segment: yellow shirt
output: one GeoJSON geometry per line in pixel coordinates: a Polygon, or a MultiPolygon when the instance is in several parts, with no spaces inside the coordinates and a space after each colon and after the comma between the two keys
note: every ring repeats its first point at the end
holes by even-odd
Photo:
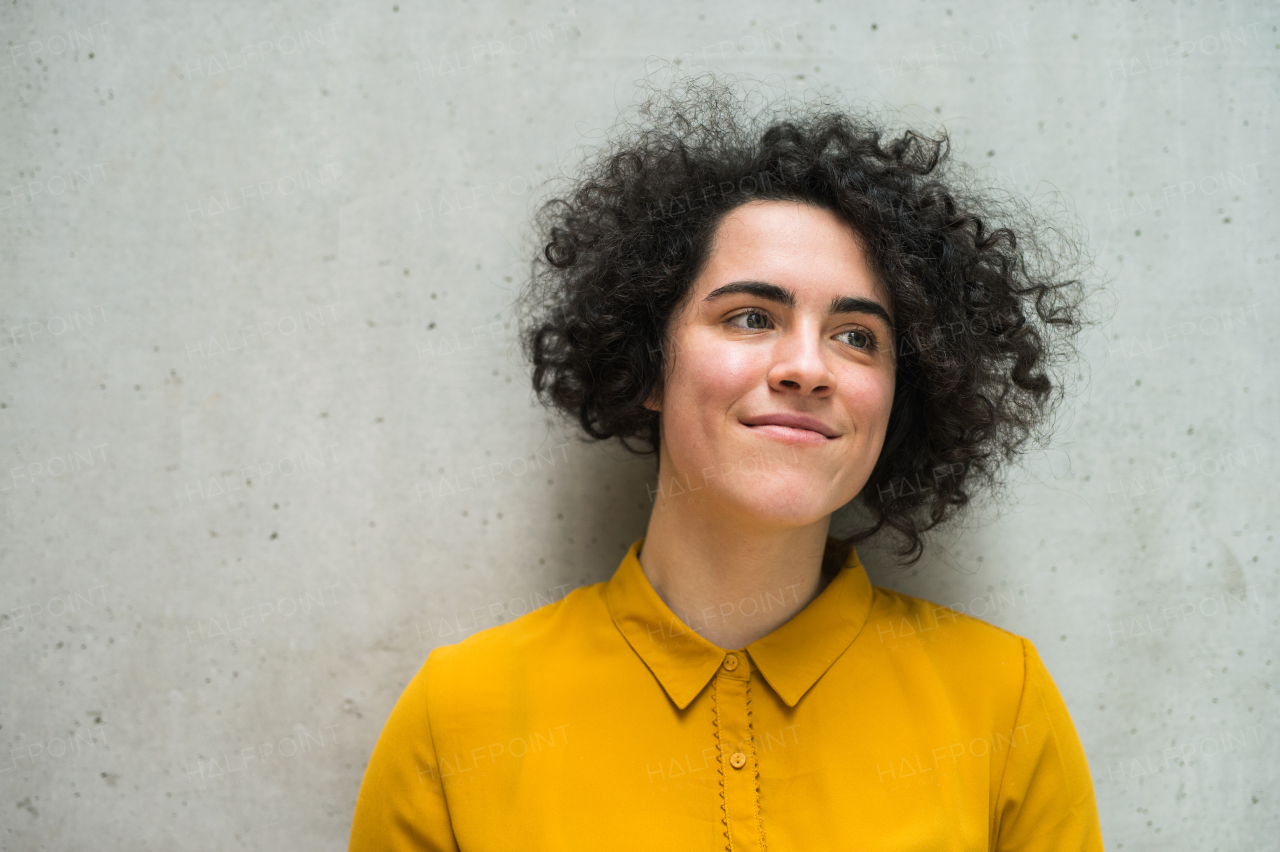
{"type": "MultiPolygon", "coordinates": [[[[780,628],[742,649],[725,652],[694,632],[666,606],[647,580],[637,558],[643,539],[635,541],[610,581],[577,589],[561,601],[432,652],[395,706],[370,759],[356,805],[351,850],[499,852],[522,850],[764,850],[896,852],[900,850],[1103,850],[1090,772],[1066,706],[1031,643],[992,625],[917,598],[872,586],[855,552],[819,596],[780,628]]],[[[780,605],[781,592],[732,604],[741,612],[780,605]]]]}

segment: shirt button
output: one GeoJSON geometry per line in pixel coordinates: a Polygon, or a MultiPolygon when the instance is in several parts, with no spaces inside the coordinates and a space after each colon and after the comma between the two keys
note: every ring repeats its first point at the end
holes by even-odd
{"type": "Polygon", "coordinates": [[[723,663],[724,668],[729,671],[735,670],[738,666],[739,662],[737,656],[733,654],[728,654],[723,663]]]}
{"type": "Polygon", "coordinates": [[[735,752],[730,758],[730,764],[735,769],[740,769],[745,765],[747,758],[745,754],[741,752],[735,752]]]}

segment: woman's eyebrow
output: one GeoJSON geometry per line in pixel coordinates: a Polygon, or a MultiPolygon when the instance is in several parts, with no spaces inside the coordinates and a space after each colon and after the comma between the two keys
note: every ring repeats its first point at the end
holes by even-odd
{"type": "MultiPolygon", "coordinates": [[[[744,293],[779,304],[788,308],[795,308],[797,301],[795,292],[775,284],[755,281],[737,281],[718,287],[705,297],[703,301],[709,301],[722,296],[744,293]]],[[[861,297],[839,296],[833,298],[828,309],[828,315],[851,313],[868,314],[879,318],[891,329],[895,326],[887,310],[876,300],[861,297]]]]}
{"type": "Polygon", "coordinates": [[[878,301],[861,297],[842,296],[833,298],[828,310],[829,315],[848,313],[859,313],[871,315],[880,318],[891,331],[894,327],[894,323],[888,312],[878,301]]]}
{"type": "Polygon", "coordinates": [[[788,308],[794,308],[796,304],[796,297],[793,291],[771,283],[752,281],[739,281],[724,285],[712,291],[703,301],[709,301],[722,296],[743,293],[780,304],[788,308]]]}

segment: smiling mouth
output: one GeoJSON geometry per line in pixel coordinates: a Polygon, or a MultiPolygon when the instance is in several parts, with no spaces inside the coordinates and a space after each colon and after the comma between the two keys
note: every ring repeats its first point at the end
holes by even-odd
{"type": "Polygon", "coordinates": [[[762,424],[758,425],[744,424],[747,428],[760,435],[791,444],[824,444],[833,439],[813,430],[775,424],[762,424]]]}
{"type": "Polygon", "coordinates": [[[797,414],[772,414],[772,416],[756,417],[749,418],[752,422],[740,421],[744,426],[760,435],[790,444],[825,444],[829,441],[840,438],[840,434],[824,423],[812,417],[797,416],[797,414]]]}

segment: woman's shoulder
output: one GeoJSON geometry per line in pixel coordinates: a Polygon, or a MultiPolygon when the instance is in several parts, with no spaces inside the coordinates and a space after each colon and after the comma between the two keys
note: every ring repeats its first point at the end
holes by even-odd
{"type": "Polygon", "coordinates": [[[875,586],[873,603],[863,633],[867,641],[901,662],[926,669],[941,680],[955,682],[958,688],[967,689],[976,681],[991,687],[1002,685],[1008,692],[1021,693],[1029,665],[1039,665],[1034,648],[1028,639],[964,611],[964,604],[945,605],[888,588],[875,586]]]}
{"type": "Polygon", "coordinates": [[[1005,731],[1017,725],[1018,713],[1038,712],[1044,701],[1037,699],[1033,706],[1024,700],[1028,694],[1057,694],[1031,640],[963,611],[963,605],[944,606],[924,598],[876,586],[868,619],[858,639],[864,653],[859,657],[876,667],[891,682],[903,686],[903,695],[914,696],[917,703],[947,707],[975,731],[1005,731]]]}
{"type": "Polygon", "coordinates": [[[993,594],[976,599],[967,605],[963,602],[944,604],[883,586],[873,586],[874,598],[868,622],[876,621],[885,622],[878,626],[888,634],[911,635],[908,629],[911,624],[927,627],[957,628],[958,636],[966,641],[991,644],[1021,654],[1020,645],[1024,638],[986,620],[981,616],[994,614],[1018,607],[1020,603],[1016,596],[1004,597],[993,594]],[[978,602],[984,606],[980,612],[977,606],[978,602]],[[888,624],[894,620],[898,622],[896,626],[888,624]]]}
{"type": "Polygon", "coordinates": [[[472,679],[478,674],[495,669],[508,670],[514,665],[528,666],[539,660],[547,661],[597,639],[600,632],[611,624],[603,594],[606,583],[602,582],[576,588],[559,598],[506,622],[480,630],[456,643],[436,647],[429,655],[427,667],[433,680],[442,681],[454,678],[472,679]]]}

